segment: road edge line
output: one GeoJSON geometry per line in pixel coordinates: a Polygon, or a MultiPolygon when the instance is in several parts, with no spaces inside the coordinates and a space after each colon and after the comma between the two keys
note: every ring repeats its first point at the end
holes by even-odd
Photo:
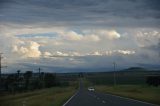
{"type": "Polygon", "coordinates": [[[68,104],[72,99],[72,98],[76,96],[79,91],[78,91],[68,99],[62,106],[64,106],[68,104]]]}
{"type": "Polygon", "coordinates": [[[121,96],[112,94],[107,93],[106,95],[109,95],[117,97],[124,99],[132,100],[138,102],[151,105],[156,106],[160,106],[160,105],[147,102],[139,100],[138,100],[131,98],[121,96]]]}

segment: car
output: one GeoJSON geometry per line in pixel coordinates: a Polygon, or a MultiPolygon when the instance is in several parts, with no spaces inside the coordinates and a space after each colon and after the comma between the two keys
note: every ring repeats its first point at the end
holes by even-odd
{"type": "Polygon", "coordinates": [[[88,91],[94,91],[96,90],[92,87],[90,87],[89,86],[88,91]]]}

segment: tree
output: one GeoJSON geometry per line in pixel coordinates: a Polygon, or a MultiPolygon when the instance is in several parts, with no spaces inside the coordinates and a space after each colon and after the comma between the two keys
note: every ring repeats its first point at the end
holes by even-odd
{"type": "Polygon", "coordinates": [[[51,87],[56,85],[56,79],[55,75],[50,73],[46,73],[44,77],[45,87],[48,87],[46,88],[51,87]]]}
{"type": "Polygon", "coordinates": [[[17,79],[16,77],[18,86],[19,87],[20,75],[20,70],[17,70],[17,79]]]}
{"type": "Polygon", "coordinates": [[[8,75],[5,82],[5,86],[6,90],[8,90],[12,92],[13,93],[14,93],[16,86],[16,78],[14,74],[9,74],[11,75],[8,75]]]}
{"type": "Polygon", "coordinates": [[[30,79],[32,76],[32,71],[26,71],[26,73],[24,73],[25,83],[25,89],[28,89],[30,81],[30,79]]]}
{"type": "Polygon", "coordinates": [[[39,77],[34,79],[31,84],[32,84],[32,88],[35,89],[40,89],[45,87],[44,82],[44,74],[45,76],[44,72],[40,72],[42,73],[39,73],[39,77]]]}
{"type": "Polygon", "coordinates": [[[155,86],[159,86],[160,84],[160,76],[148,76],[146,80],[146,83],[149,85],[155,86]]]}
{"type": "Polygon", "coordinates": [[[45,73],[43,72],[41,72],[40,75],[39,88],[44,88],[45,87],[44,80],[45,73]]]}
{"type": "Polygon", "coordinates": [[[17,70],[17,78],[19,78],[20,74],[20,70],[17,70]]]}

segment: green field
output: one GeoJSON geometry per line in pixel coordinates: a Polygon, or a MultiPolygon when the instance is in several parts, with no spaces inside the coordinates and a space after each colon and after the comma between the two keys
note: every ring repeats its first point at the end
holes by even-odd
{"type": "Polygon", "coordinates": [[[160,94],[159,96],[160,92],[160,87],[153,87],[142,85],[121,85],[113,86],[101,85],[97,85],[99,86],[95,86],[96,91],[102,92],[104,93],[108,93],[122,96],[131,98],[139,100],[148,102],[156,104],[159,104],[160,106],[160,100],[159,102],[160,94]]]}
{"type": "Polygon", "coordinates": [[[26,106],[60,106],[64,104],[75,92],[76,91],[76,87],[72,86],[74,87],[54,87],[41,90],[32,91],[32,92],[23,93],[12,95],[1,96],[0,99],[0,106],[23,106],[24,103],[25,105],[26,106]]]}

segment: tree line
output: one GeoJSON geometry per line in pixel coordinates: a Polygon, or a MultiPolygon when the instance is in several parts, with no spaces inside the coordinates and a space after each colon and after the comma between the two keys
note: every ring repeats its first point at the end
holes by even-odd
{"type": "Polygon", "coordinates": [[[146,81],[147,84],[151,86],[156,86],[156,87],[160,85],[160,76],[147,76],[146,81]]]}
{"type": "Polygon", "coordinates": [[[18,70],[17,73],[7,75],[6,77],[1,78],[1,88],[3,85],[4,90],[12,93],[19,92],[21,92],[31,90],[46,88],[50,88],[51,87],[60,85],[60,83],[56,76],[56,74],[52,73],[43,73],[45,72],[38,73],[34,73],[31,71],[27,71],[24,73],[19,73],[22,71],[18,70]]]}

